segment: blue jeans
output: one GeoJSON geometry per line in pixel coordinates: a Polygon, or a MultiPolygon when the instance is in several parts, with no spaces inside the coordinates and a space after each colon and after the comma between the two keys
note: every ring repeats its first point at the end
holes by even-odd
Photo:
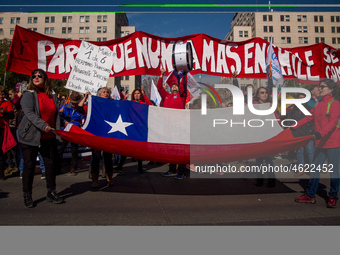
{"type": "MultiPolygon", "coordinates": [[[[316,148],[315,155],[313,163],[317,169],[318,166],[321,169],[327,157],[328,165],[333,165],[332,172],[330,173],[331,177],[329,196],[331,196],[338,199],[339,186],[340,182],[339,175],[340,153],[340,147],[336,147],[338,148],[322,149],[316,148]]],[[[316,171],[311,173],[309,182],[306,191],[307,196],[314,198],[317,191],[320,178],[320,171],[316,171]]]]}
{"type": "Polygon", "coordinates": [[[307,156],[308,160],[308,162],[310,165],[313,161],[315,149],[314,145],[314,141],[312,140],[304,147],[298,148],[296,151],[297,160],[297,164],[300,165],[304,165],[304,152],[306,151],[307,156]]]}

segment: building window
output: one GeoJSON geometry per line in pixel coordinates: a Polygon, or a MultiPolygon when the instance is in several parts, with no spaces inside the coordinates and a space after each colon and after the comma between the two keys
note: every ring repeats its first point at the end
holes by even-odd
{"type": "Polygon", "coordinates": [[[298,26],[298,32],[302,32],[302,26],[298,26]]]}
{"type": "Polygon", "coordinates": [[[332,39],[332,44],[336,44],[336,38],[334,36],[332,39]]]}
{"type": "Polygon", "coordinates": [[[71,23],[72,21],[72,16],[68,16],[68,23],[71,23]]]}
{"type": "Polygon", "coordinates": [[[67,33],[72,33],[72,27],[68,27],[67,29],[67,33]]]}
{"type": "Polygon", "coordinates": [[[324,33],[324,27],[322,26],[320,26],[320,33],[324,33]]]}
{"type": "Polygon", "coordinates": [[[297,21],[300,22],[301,22],[302,18],[301,19],[301,15],[297,15],[297,21]]]}
{"type": "Polygon", "coordinates": [[[90,16],[85,16],[85,22],[90,22],[90,16]]]}
{"type": "Polygon", "coordinates": [[[263,21],[267,21],[267,15],[263,15],[263,21]]]}
{"type": "Polygon", "coordinates": [[[84,33],[84,27],[80,27],[79,29],[79,33],[84,33]]]}
{"type": "Polygon", "coordinates": [[[248,31],[244,31],[244,37],[248,37],[248,31]]]}
{"type": "Polygon", "coordinates": [[[101,33],[101,26],[98,26],[97,29],[97,33],[101,33]]]}
{"type": "Polygon", "coordinates": [[[107,33],[107,26],[103,26],[103,33],[107,33]]]}
{"type": "Polygon", "coordinates": [[[84,37],[86,38],[83,40],[88,41],[89,41],[89,38],[84,37]]]}
{"type": "Polygon", "coordinates": [[[269,42],[269,41],[268,37],[264,37],[264,40],[268,42],[269,42]]]}
{"type": "Polygon", "coordinates": [[[340,38],[338,36],[337,40],[337,44],[340,44],[340,38]]]}
{"type": "Polygon", "coordinates": [[[103,22],[107,22],[107,15],[103,15],[103,22]]]}
{"type": "MultiPolygon", "coordinates": [[[[126,30],[125,35],[129,35],[130,33],[131,32],[127,31],[126,30]]],[[[248,34],[248,31],[245,31],[245,34],[247,32],[248,34]]]]}
{"type": "Polygon", "coordinates": [[[323,22],[323,16],[319,16],[319,22],[323,22]]]}
{"type": "Polygon", "coordinates": [[[79,21],[80,23],[84,23],[85,21],[85,17],[84,16],[80,16],[80,20],[79,21]]]}
{"type": "Polygon", "coordinates": [[[303,32],[306,33],[308,32],[307,27],[308,26],[303,26],[303,32]]]}
{"type": "Polygon", "coordinates": [[[340,22],[340,16],[336,16],[336,22],[340,22]]]}
{"type": "Polygon", "coordinates": [[[333,16],[331,16],[331,22],[335,22],[335,17],[333,16]]]}
{"type": "Polygon", "coordinates": [[[305,15],[302,16],[302,21],[305,22],[307,22],[307,16],[305,15]]]}
{"type": "Polygon", "coordinates": [[[314,18],[314,22],[318,22],[318,16],[315,15],[314,18]]]}
{"type": "MultiPolygon", "coordinates": [[[[102,15],[97,15],[97,22],[102,22],[102,15]]],[[[98,39],[98,38],[97,37],[97,39],[98,39]]]]}
{"type": "Polygon", "coordinates": [[[272,15],[268,15],[269,22],[270,21],[274,20],[273,19],[273,16],[272,15]]]}
{"type": "Polygon", "coordinates": [[[47,16],[46,18],[45,16],[45,23],[49,23],[50,19],[51,18],[47,16]]]}
{"type": "Polygon", "coordinates": [[[66,34],[66,27],[62,27],[62,34],[66,34]]]}
{"type": "Polygon", "coordinates": [[[20,17],[17,17],[16,20],[16,24],[20,24],[20,17]]]}
{"type": "Polygon", "coordinates": [[[102,40],[104,41],[107,41],[107,38],[105,37],[104,36],[102,40]]]}
{"type": "Polygon", "coordinates": [[[337,33],[340,33],[340,27],[337,27],[337,33]]]}
{"type": "Polygon", "coordinates": [[[286,38],[285,37],[281,37],[281,43],[284,44],[286,43],[286,38]]]}
{"type": "Polygon", "coordinates": [[[45,34],[49,34],[49,28],[45,28],[44,32],[45,34]]]}
{"type": "Polygon", "coordinates": [[[89,28],[90,27],[85,27],[85,33],[90,33],[89,28]]]}
{"type": "Polygon", "coordinates": [[[320,41],[319,42],[319,37],[316,37],[315,39],[315,43],[319,43],[320,41]]]}
{"type": "Polygon", "coordinates": [[[15,24],[15,18],[13,17],[11,17],[10,23],[13,24],[15,24]]]}
{"type": "Polygon", "coordinates": [[[285,17],[285,21],[290,21],[290,15],[286,15],[285,17]]]}
{"type": "Polygon", "coordinates": [[[243,31],[239,31],[239,37],[243,37],[243,31]]]}
{"type": "Polygon", "coordinates": [[[3,24],[3,17],[0,17],[0,24],[3,24]]]}
{"type": "Polygon", "coordinates": [[[31,24],[33,21],[32,17],[28,17],[28,19],[27,23],[31,24]]]}
{"type": "Polygon", "coordinates": [[[51,23],[55,23],[55,16],[51,16],[50,19],[51,17],[51,23]]]}
{"type": "Polygon", "coordinates": [[[331,32],[334,33],[335,33],[335,27],[331,27],[331,32]]]}
{"type": "Polygon", "coordinates": [[[285,26],[281,26],[281,32],[285,32],[286,30],[285,31],[285,26]]]}
{"type": "Polygon", "coordinates": [[[283,23],[284,19],[284,15],[280,15],[280,21],[282,21],[283,23]]]}
{"type": "Polygon", "coordinates": [[[319,33],[319,27],[315,26],[315,33],[319,33]]]}
{"type": "Polygon", "coordinates": [[[129,76],[125,76],[125,80],[129,80],[129,76]]]}
{"type": "Polygon", "coordinates": [[[273,26],[269,26],[269,32],[273,32],[273,26]]]}
{"type": "Polygon", "coordinates": [[[3,28],[0,28],[0,35],[3,35],[4,33],[3,28]]]}
{"type": "Polygon", "coordinates": [[[37,32],[37,28],[35,28],[31,29],[35,32],[37,32]]]}
{"type": "Polygon", "coordinates": [[[264,32],[268,32],[268,27],[266,26],[264,26],[263,29],[264,32]]]}
{"type": "Polygon", "coordinates": [[[287,37],[287,43],[290,44],[291,42],[291,37],[287,37]]]}
{"type": "Polygon", "coordinates": [[[67,16],[62,16],[62,23],[66,23],[67,21],[67,16]]]}
{"type": "Polygon", "coordinates": [[[323,37],[320,38],[321,43],[325,43],[325,38],[323,37]]]}
{"type": "Polygon", "coordinates": [[[308,44],[308,37],[304,37],[304,44],[308,44]]]}
{"type": "Polygon", "coordinates": [[[50,34],[54,34],[54,30],[55,31],[53,26],[52,28],[51,26],[50,30],[50,34]]]}
{"type": "Polygon", "coordinates": [[[38,17],[34,17],[33,19],[33,23],[37,23],[38,19],[38,17]]]}
{"type": "Polygon", "coordinates": [[[101,40],[101,38],[97,38],[97,41],[100,42],[101,40]]]}
{"type": "Polygon", "coordinates": [[[10,35],[13,35],[14,33],[14,28],[11,28],[10,31],[10,35]]]}

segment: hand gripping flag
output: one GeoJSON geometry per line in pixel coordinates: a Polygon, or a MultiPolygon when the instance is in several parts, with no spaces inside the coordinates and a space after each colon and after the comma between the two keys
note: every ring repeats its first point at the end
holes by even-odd
{"type": "MultiPolygon", "coordinates": [[[[212,120],[218,116],[232,116],[234,122],[241,123],[244,118],[253,118],[247,111],[245,116],[233,116],[231,107],[226,108],[210,109],[207,115],[202,116],[199,110],[174,109],[151,106],[129,101],[118,101],[94,96],[90,96],[88,100],[89,104],[86,122],[82,129],[73,125],[68,126],[64,131],[55,130],[61,137],[72,142],[95,149],[131,157],[159,162],[179,164],[198,163],[212,163],[231,162],[246,159],[267,156],[301,147],[308,143],[312,136],[294,138],[289,129],[283,130],[275,120],[267,123],[264,128],[243,127],[239,124],[232,128],[226,125],[219,125],[215,128],[212,127],[212,120]]],[[[256,120],[276,119],[274,114],[265,116],[257,116],[256,120]]],[[[265,104],[255,106],[265,107],[265,104]]]]}
{"type": "Polygon", "coordinates": [[[283,78],[280,65],[277,57],[273,48],[272,43],[272,36],[271,39],[267,54],[266,62],[267,78],[272,78],[273,82],[273,83],[276,87],[283,83],[283,78]]]}

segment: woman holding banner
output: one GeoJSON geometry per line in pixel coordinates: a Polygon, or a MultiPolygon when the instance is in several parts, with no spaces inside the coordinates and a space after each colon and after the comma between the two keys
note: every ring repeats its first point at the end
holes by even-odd
{"type": "Polygon", "coordinates": [[[333,97],[336,95],[337,84],[331,79],[323,79],[319,84],[322,99],[312,108],[311,113],[312,115],[307,116],[298,122],[294,129],[298,128],[310,122],[314,121],[315,130],[314,133],[315,144],[316,150],[315,149],[313,164],[310,165],[311,174],[308,185],[303,195],[295,198],[295,202],[315,204],[315,195],[317,191],[320,178],[320,171],[329,171],[331,176],[329,196],[327,204],[327,208],[335,208],[338,198],[340,178],[339,174],[340,152],[340,102],[333,97]],[[327,165],[323,163],[327,160],[327,165]]]}
{"type": "Polygon", "coordinates": [[[57,146],[57,140],[53,130],[60,129],[61,123],[57,107],[58,99],[49,82],[46,72],[41,69],[35,69],[32,73],[28,88],[23,94],[21,101],[22,113],[21,120],[18,129],[18,138],[22,152],[24,161],[24,165],[22,178],[24,198],[24,203],[26,207],[32,208],[34,205],[32,198],[32,188],[35,170],[36,160],[39,150],[43,158],[45,165],[45,169],[47,192],[46,200],[59,205],[64,200],[57,195],[56,186],[56,164],[58,159],[57,146]]]}

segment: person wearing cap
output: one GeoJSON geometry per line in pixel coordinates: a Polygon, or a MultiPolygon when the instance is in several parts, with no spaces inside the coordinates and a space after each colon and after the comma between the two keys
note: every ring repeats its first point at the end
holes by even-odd
{"type": "MultiPolygon", "coordinates": [[[[85,110],[83,106],[79,106],[79,104],[82,100],[83,98],[80,93],[73,91],[72,91],[70,95],[70,102],[60,107],[59,112],[61,118],[63,121],[64,119],[66,124],[70,123],[79,127],[82,125],[82,122],[85,117],[85,110]]],[[[71,169],[69,173],[67,174],[70,176],[76,176],[77,174],[76,169],[77,171],[78,163],[78,144],[72,143],[71,144],[71,152],[72,156],[71,163],[71,169]]],[[[62,147],[60,154],[61,159],[62,155],[67,145],[68,145],[69,141],[65,140],[63,140],[62,147]]],[[[62,126],[62,130],[64,129],[62,126]]]]}
{"type": "MultiPolygon", "coordinates": [[[[182,85],[181,89],[181,91],[177,83],[173,81],[170,87],[171,91],[171,93],[168,92],[164,89],[163,84],[163,76],[165,72],[164,68],[161,69],[161,74],[157,84],[157,88],[162,99],[162,107],[168,108],[179,109],[185,109],[187,94],[182,85]]],[[[174,164],[170,164],[169,167],[169,171],[163,174],[163,176],[175,176],[175,180],[176,178],[178,180],[186,178],[185,173],[186,166],[181,164],[178,165],[174,164]],[[177,167],[177,172],[176,170],[177,167]]]]}

